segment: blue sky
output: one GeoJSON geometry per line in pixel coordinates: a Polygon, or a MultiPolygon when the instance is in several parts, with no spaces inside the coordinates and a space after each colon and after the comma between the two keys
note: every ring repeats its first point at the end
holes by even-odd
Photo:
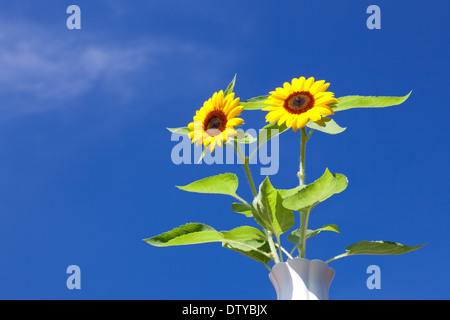
{"type": "MultiPolygon", "coordinates": [[[[428,243],[423,249],[400,256],[361,256],[344,258],[329,264],[337,271],[329,292],[332,299],[448,299],[449,183],[446,168],[449,162],[448,134],[445,123],[450,114],[446,100],[448,80],[448,3],[443,1],[375,1],[132,1],[0,1],[0,195],[0,299],[276,299],[274,290],[262,265],[216,244],[165,248],[153,248],[141,240],[189,222],[202,222],[223,231],[254,222],[231,211],[232,197],[186,193],[174,187],[211,175],[233,171],[240,178],[239,194],[250,201],[251,194],[241,165],[174,165],[170,156],[175,143],[165,128],[185,126],[199,107],[213,92],[223,89],[237,72],[236,94],[243,99],[264,94],[292,78],[303,76],[326,80],[337,97],[349,95],[383,95],[402,96],[413,90],[405,104],[387,109],[356,109],[337,113],[333,118],[348,130],[335,136],[315,132],[307,147],[307,183],[319,178],[326,168],[347,175],[349,187],[314,210],[309,221],[311,229],[335,222],[343,233],[322,233],[308,242],[307,257],[326,260],[344,251],[344,246],[363,240],[389,240],[412,245],[428,243]],[[66,29],[66,8],[73,3],[81,6],[81,30],[66,29]],[[77,264],[81,270],[81,290],[66,289],[66,267],[77,264]],[[381,30],[368,30],[366,8],[373,3],[381,8],[381,30]],[[367,267],[374,264],[381,268],[381,290],[366,289],[367,267]]],[[[270,178],[274,185],[287,188],[296,186],[300,136],[288,131],[280,137],[280,171],[270,178]]],[[[245,129],[264,126],[263,112],[245,111],[245,129]]],[[[258,184],[262,181],[258,165],[250,166],[258,184]]]]}

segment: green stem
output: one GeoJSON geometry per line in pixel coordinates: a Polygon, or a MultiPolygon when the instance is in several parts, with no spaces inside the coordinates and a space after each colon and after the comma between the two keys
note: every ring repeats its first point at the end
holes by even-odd
{"type": "Polygon", "coordinates": [[[249,165],[249,159],[250,158],[246,157],[244,163],[244,167],[247,177],[248,180],[252,191],[253,196],[256,197],[257,195],[257,191],[251,174],[250,169],[248,163],[249,165]]]}
{"type": "Polygon", "coordinates": [[[279,257],[276,250],[274,240],[273,242],[273,237],[272,232],[268,230],[264,230],[268,241],[272,256],[273,259],[275,264],[279,263],[280,261],[279,257]]]}
{"type": "Polygon", "coordinates": [[[281,248],[280,238],[279,235],[276,236],[277,240],[277,244],[279,251],[279,257],[281,262],[283,262],[283,258],[281,248]]]}
{"type": "Polygon", "coordinates": [[[310,209],[307,209],[307,210],[300,212],[301,216],[301,229],[300,238],[299,249],[300,257],[303,258],[305,257],[306,245],[306,238],[307,228],[309,217],[310,209]]]}
{"type": "Polygon", "coordinates": [[[251,174],[249,166],[249,158],[244,156],[240,147],[239,143],[235,140],[234,143],[234,148],[242,163],[243,164],[246,175],[252,191],[253,196],[256,197],[257,195],[257,191],[251,174]]]}
{"type": "MultiPolygon", "coordinates": [[[[254,183],[249,166],[249,158],[244,156],[240,147],[239,143],[235,140],[234,143],[234,148],[241,161],[243,164],[248,181],[251,188],[254,199],[257,195],[257,190],[254,183]]],[[[268,230],[264,230],[271,252],[272,257],[275,263],[275,264],[280,262],[274,243],[273,238],[272,232],[268,230]]]]}
{"type": "Polygon", "coordinates": [[[308,141],[311,135],[314,130],[315,129],[310,129],[310,130],[306,138],[306,141],[308,141]]]}
{"type": "Polygon", "coordinates": [[[344,253],[342,254],[341,254],[330,259],[325,262],[328,263],[337,259],[348,256],[348,253],[344,253]]]}
{"type": "MultiPolygon", "coordinates": [[[[312,129],[307,136],[306,129],[302,127],[301,132],[301,143],[300,158],[299,173],[298,171],[299,182],[300,186],[305,184],[305,157],[306,143],[310,137],[312,129]]],[[[306,211],[300,211],[301,218],[300,231],[300,238],[298,246],[299,254],[301,258],[305,258],[306,242],[306,237],[307,227],[309,216],[310,209],[306,211]]]]}
{"type": "Polygon", "coordinates": [[[282,251],[283,252],[286,254],[289,259],[293,259],[292,254],[292,252],[290,253],[280,245],[278,244],[275,245],[278,246],[282,251]]]}
{"type": "Polygon", "coordinates": [[[301,142],[300,159],[300,163],[298,175],[299,179],[299,184],[304,186],[305,182],[305,156],[306,142],[308,138],[306,134],[306,129],[302,127],[301,132],[301,142]]]}
{"type": "Polygon", "coordinates": [[[244,204],[249,205],[247,202],[236,194],[235,196],[234,194],[234,198],[235,198],[244,204]]]}

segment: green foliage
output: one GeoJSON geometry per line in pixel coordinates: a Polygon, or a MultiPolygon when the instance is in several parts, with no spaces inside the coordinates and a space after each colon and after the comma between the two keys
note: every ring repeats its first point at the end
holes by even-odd
{"type": "MultiPolygon", "coordinates": [[[[309,230],[308,228],[306,235],[306,239],[308,239],[321,232],[322,231],[330,231],[338,233],[340,233],[339,229],[338,229],[337,225],[333,224],[328,224],[314,230],[309,230]]],[[[298,244],[300,239],[300,234],[301,230],[299,229],[295,229],[288,235],[287,240],[295,244],[298,244]]]]}
{"type": "MultiPolygon", "coordinates": [[[[248,164],[255,152],[263,145],[287,130],[286,124],[279,125],[275,122],[264,126],[256,138],[241,130],[227,141],[227,146],[232,145],[242,162],[254,196],[252,201],[247,202],[236,194],[239,184],[236,174],[225,173],[207,177],[177,188],[189,192],[208,194],[221,194],[231,196],[240,201],[231,204],[232,211],[253,219],[263,230],[250,226],[243,226],[227,231],[218,231],[207,225],[200,223],[189,223],[145,240],[148,244],[158,247],[164,247],[219,242],[224,247],[240,253],[265,265],[270,271],[269,262],[273,260],[276,264],[284,251],[287,257],[292,258],[280,244],[280,235],[290,231],[286,239],[296,245],[291,253],[297,248],[303,258],[305,251],[305,241],[324,231],[341,232],[335,224],[328,224],[314,230],[307,229],[309,214],[314,207],[334,195],[342,192],[347,188],[348,180],[343,174],[331,173],[327,168],[321,177],[308,185],[304,185],[304,163],[300,162],[300,176],[301,185],[288,189],[275,189],[267,176],[256,191],[248,164]],[[256,148],[249,157],[244,157],[239,144],[248,144],[257,142],[256,148]],[[300,212],[301,224],[299,229],[291,230],[295,223],[294,211],[300,212]],[[276,236],[276,246],[272,236],[276,236]]],[[[326,261],[329,262],[346,256],[359,255],[399,255],[419,249],[425,245],[410,246],[388,241],[362,241],[345,247],[346,252],[326,261]]],[[[358,108],[382,108],[401,104],[408,99],[411,93],[401,97],[346,96],[339,98],[337,102],[329,105],[335,112],[358,108]]],[[[340,126],[331,118],[323,117],[317,122],[310,121],[305,125],[310,129],[308,135],[302,127],[301,142],[301,153],[304,162],[305,145],[314,130],[333,135],[341,133],[347,129],[340,126]]],[[[263,95],[239,102],[247,110],[260,110],[268,106],[266,102],[268,95],[263,95]]],[[[192,130],[187,127],[167,128],[170,132],[184,135],[188,135],[192,130]]],[[[223,92],[225,97],[234,91],[236,80],[236,74],[223,92]]],[[[207,150],[205,148],[200,160],[207,150]]]]}
{"type": "Polygon", "coordinates": [[[224,97],[225,97],[229,94],[233,92],[236,80],[236,78],[237,74],[236,73],[234,77],[227,87],[224,92],[224,97]]]}
{"type": "Polygon", "coordinates": [[[404,245],[399,243],[388,241],[362,241],[354,244],[349,245],[345,248],[346,252],[331,259],[328,262],[344,257],[354,255],[398,255],[414,251],[421,248],[427,244],[424,244],[413,246],[404,245]]]}
{"type": "Polygon", "coordinates": [[[287,198],[295,194],[299,191],[306,187],[306,185],[300,185],[296,187],[291,189],[278,189],[278,191],[283,199],[287,198]]]}
{"type": "Polygon", "coordinates": [[[151,238],[144,239],[144,241],[154,246],[161,247],[195,244],[222,241],[224,236],[213,228],[204,224],[198,223],[189,223],[179,227],[151,238]]]}
{"type": "Polygon", "coordinates": [[[346,130],[346,128],[343,128],[338,125],[335,121],[331,119],[326,117],[322,117],[322,119],[316,122],[310,121],[305,125],[311,129],[317,130],[322,132],[334,135],[334,134],[338,134],[346,130]]]}
{"type": "Polygon", "coordinates": [[[263,233],[259,230],[250,226],[242,226],[229,231],[217,231],[213,228],[207,225],[200,223],[189,223],[182,226],[148,239],[142,240],[150,244],[159,247],[164,247],[219,242],[225,247],[241,253],[266,265],[272,259],[266,239],[263,233]]]}
{"type": "Polygon", "coordinates": [[[319,179],[303,188],[293,195],[284,200],[283,204],[285,208],[297,211],[306,210],[310,210],[319,203],[322,202],[333,195],[342,192],[347,187],[348,181],[344,175],[340,174],[331,174],[327,168],[325,172],[319,179]]]}
{"type": "Polygon", "coordinates": [[[266,99],[267,101],[268,95],[263,95],[265,96],[259,96],[249,99],[239,103],[244,106],[244,110],[259,110],[264,108],[268,106],[269,105],[265,103],[266,99]]]}
{"type": "Polygon", "coordinates": [[[232,173],[226,173],[214,176],[208,177],[191,183],[185,186],[176,186],[181,190],[198,193],[216,194],[220,194],[229,195],[235,197],[237,196],[236,193],[238,186],[238,179],[236,175],[232,173]]]}
{"type": "Polygon", "coordinates": [[[411,92],[406,95],[402,97],[389,97],[357,96],[347,96],[339,98],[337,102],[329,106],[335,111],[342,111],[355,108],[381,108],[398,105],[402,103],[407,100],[411,93],[411,92]]]}
{"type": "Polygon", "coordinates": [[[170,132],[184,135],[188,135],[192,130],[187,127],[180,127],[178,128],[168,128],[166,129],[170,131],[170,132]]]}
{"type": "Polygon", "coordinates": [[[283,199],[279,192],[272,186],[268,177],[266,177],[259,187],[259,192],[251,204],[253,216],[258,224],[266,230],[273,232],[277,236],[278,236],[292,228],[295,221],[294,216],[292,211],[287,209],[282,205],[283,199]]]}
{"type": "Polygon", "coordinates": [[[257,138],[254,137],[248,133],[243,132],[245,131],[240,130],[236,130],[237,134],[230,137],[232,138],[227,141],[227,144],[229,140],[231,144],[232,142],[230,141],[234,140],[239,143],[248,144],[252,143],[257,141],[257,138]]]}
{"type": "Polygon", "coordinates": [[[251,206],[247,204],[239,203],[232,203],[231,209],[235,212],[238,213],[240,213],[246,216],[247,217],[251,217],[253,216],[251,206]]]}

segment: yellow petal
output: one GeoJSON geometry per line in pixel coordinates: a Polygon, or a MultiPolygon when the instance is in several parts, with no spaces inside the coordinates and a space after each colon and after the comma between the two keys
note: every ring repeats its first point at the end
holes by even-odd
{"type": "Polygon", "coordinates": [[[309,118],[309,119],[313,121],[317,121],[321,120],[321,116],[319,112],[314,108],[309,110],[308,109],[307,115],[309,118]]]}
{"type": "Polygon", "coordinates": [[[305,114],[301,114],[298,118],[297,116],[297,128],[300,128],[298,129],[305,127],[305,126],[309,120],[309,119],[305,114]]]}
{"type": "Polygon", "coordinates": [[[291,115],[286,121],[286,126],[288,127],[292,127],[293,122],[295,121],[296,117],[291,115]]]}
{"type": "Polygon", "coordinates": [[[209,149],[211,153],[214,151],[216,143],[216,139],[214,137],[209,145],[209,149]]]}
{"type": "Polygon", "coordinates": [[[318,92],[319,92],[321,88],[325,82],[324,80],[319,80],[321,81],[314,82],[311,86],[310,90],[309,90],[312,95],[313,95],[318,92]]]}
{"type": "Polygon", "coordinates": [[[222,135],[222,139],[225,143],[226,142],[228,137],[227,132],[227,130],[224,130],[221,135],[222,135]]]}
{"type": "Polygon", "coordinates": [[[315,109],[322,115],[333,115],[335,114],[333,109],[328,106],[324,105],[323,105],[315,107],[315,109]]]}
{"type": "Polygon", "coordinates": [[[305,81],[306,81],[305,77],[300,77],[298,83],[298,91],[303,91],[305,81]]]}
{"type": "Polygon", "coordinates": [[[284,92],[286,96],[288,96],[293,93],[293,89],[290,83],[286,82],[283,85],[284,92]]]}
{"type": "Polygon", "coordinates": [[[296,132],[298,128],[297,125],[297,120],[298,116],[293,118],[292,127],[294,132],[296,132]]]}
{"type": "MultiPolygon", "coordinates": [[[[227,114],[233,109],[237,107],[238,107],[240,100],[241,99],[237,98],[233,100],[228,102],[224,105],[223,111],[227,114]]],[[[243,109],[243,106],[242,107],[243,109]]]]}
{"type": "Polygon", "coordinates": [[[235,94],[236,93],[232,92],[230,93],[226,96],[224,100],[231,101],[234,99],[235,94]]]}
{"type": "Polygon", "coordinates": [[[234,109],[230,110],[230,111],[227,116],[228,121],[229,120],[235,117],[241,113],[244,108],[244,106],[236,106],[234,109]]]}
{"type": "Polygon", "coordinates": [[[202,139],[202,138],[204,134],[203,130],[196,130],[191,132],[193,132],[193,139],[195,140],[202,139]]]}
{"type": "Polygon", "coordinates": [[[330,85],[330,83],[327,83],[323,84],[319,91],[322,91],[323,92],[327,90],[330,85]]]}
{"type": "Polygon", "coordinates": [[[309,77],[311,78],[308,78],[305,82],[303,86],[303,91],[309,91],[309,90],[311,86],[314,82],[314,78],[313,77],[309,77]]]}
{"type": "Polygon", "coordinates": [[[235,129],[231,128],[227,128],[224,130],[224,134],[225,132],[227,136],[231,136],[237,134],[237,131],[235,129]]]}
{"type": "Polygon", "coordinates": [[[227,127],[233,127],[238,126],[244,122],[244,120],[240,118],[233,118],[227,121],[227,127]]]}
{"type": "Polygon", "coordinates": [[[270,113],[266,115],[269,116],[272,118],[276,118],[277,119],[282,116],[282,115],[287,113],[284,109],[282,110],[277,110],[270,112],[268,112],[270,113]]]}
{"type": "Polygon", "coordinates": [[[292,78],[292,83],[293,91],[301,91],[300,86],[300,80],[298,78],[294,78],[293,80],[292,78]]]}
{"type": "Polygon", "coordinates": [[[284,100],[289,94],[283,88],[277,87],[275,91],[271,91],[270,94],[269,99],[271,98],[277,100],[284,100]]]}
{"type": "Polygon", "coordinates": [[[278,121],[278,125],[280,125],[284,123],[288,119],[290,115],[288,114],[284,114],[283,117],[282,115],[278,121]]]}
{"type": "Polygon", "coordinates": [[[222,90],[218,92],[216,99],[215,109],[223,109],[224,103],[223,91],[222,90]]]}

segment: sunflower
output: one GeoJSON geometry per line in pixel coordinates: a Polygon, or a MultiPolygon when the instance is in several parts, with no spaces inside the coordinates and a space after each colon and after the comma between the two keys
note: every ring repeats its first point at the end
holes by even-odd
{"type": "Polygon", "coordinates": [[[291,83],[285,82],[282,89],[277,87],[275,91],[271,91],[265,103],[269,105],[261,110],[270,111],[266,116],[266,121],[271,123],[277,121],[279,125],[285,123],[288,128],[292,127],[294,131],[304,127],[310,119],[312,121],[317,121],[321,120],[322,116],[333,115],[334,111],[327,105],[338,101],[334,97],[334,93],[326,91],[330,84],[322,80],[315,82],[313,77],[306,79],[303,77],[292,79],[291,83]]]}
{"type": "Polygon", "coordinates": [[[196,142],[199,146],[202,142],[205,147],[209,146],[210,153],[214,151],[216,145],[221,146],[227,141],[229,137],[234,135],[237,133],[234,127],[242,124],[244,120],[240,118],[236,118],[243,110],[245,106],[239,106],[239,98],[234,99],[234,93],[230,93],[225,98],[222,90],[213,94],[211,98],[204,102],[203,106],[198,110],[193,118],[193,122],[189,123],[188,128],[192,130],[188,135],[192,139],[192,143],[196,142]]]}

